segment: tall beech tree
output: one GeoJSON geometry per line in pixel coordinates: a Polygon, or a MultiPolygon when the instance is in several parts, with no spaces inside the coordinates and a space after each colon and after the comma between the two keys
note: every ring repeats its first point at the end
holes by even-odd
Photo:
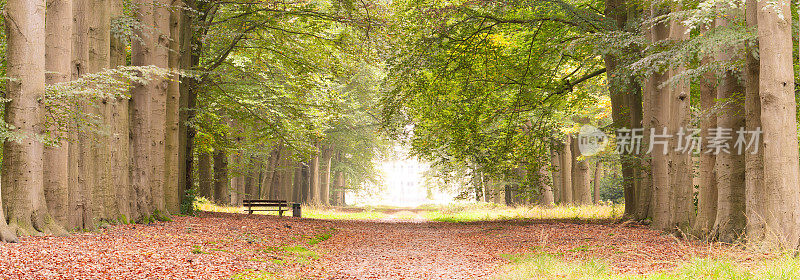
{"type": "MultiPolygon", "coordinates": [[[[45,75],[47,84],[52,85],[71,80],[72,38],[73,5],[71,0],[62,0],[60,1],[51,1],[46,9],[45,27],[46,31],[45,67],[47,72],[45,75]]],[[[50,145],[44,147],[43,158],[43,168],[48,171],[43,173],[45,195],[48,208],[57,222],[62,225],[67,225],[69,210],[69,136],[63,133],[69,129],[68,124],[56,122],[47,128],[50,135],[61,139],[56,146],[50,145]],[[68,127],[58,127],[64,125],[68,127]]]]}
{"type": "MultiPolygon", "coordinates": [[[[137,84],[131,92],[130,109],[130,139],[131,171],[130,178],[136,203],[131,212],[131,220],[149,220],[154,211],[152,189],[151,185],[153,182],[151,177],[155,176],[151,163],[160,160],[151,153],[152,145],[150,138],[154,136],[151,127],[152,118],[150,114],[151,102],[150,96],[154,91],[154,81],[146,84],[137,84]]],[[[154,47],[156,48],[154,34],[149,34],[145,29],[137,29],[136,34],[140,39],[132,41],[131,52],[131,63],[135,66],[155,65],[154,47]]],[[[148,23],[153,22],[154,8],[151,1],[137,0],[135,15],[139,22],[148,23]]]]}
{"type": "MultiPolygon", "coordinates": [[[[745,217],[745,155],[734,150],[732,146],[730,152],[722,152],[717,155],[715,163],[717,192],[717,213],[712,235],[721,241],[732,242],[739,238],[744,232],[746,222],[745,217]]],[[[745,89],[739,79],[740,73],[728,70],[721,74],[722,79],[717,88],[717,99],[724,103],[717,117],[717,126],[726,129],[730,129],[731,136],[740,128],[745,127],[744,94],[745,89]]],[[[726,61],[731,59],[731,54],[736,52],[737,47],[733,47],[729,51],[721,52],[717,60],[726,61]]],[[[718,18],[715,23],[718,27],[730,24],[724,19],[718,18]]]]}
{"type": "MultiPolygon", "coordinates": [[[[7,48],[7,76],[13,80],[8,81],[6,97],[10,100],[5,106],[5,122],[15,127],[13,132],[20,134],[22,138],[14,141],[6,141],[3,147],[2,178],[2,194],[4,213],[11,231],[24,235],[40,233],[51,234],[65,234],[64,230],[48,212],[44,191],[43,172],[43,143],[37,138],[37,134],[42,132],[42,111],[37,100],[45,95],[45,72],[46,68],[45,55],[45,1],[17,1],[13,0],[6,3],[4,21],[18,24],[6,24],[7,48]]],[[[10,239],[13,237],[6,237],[4,232],[3,239],[10,239]]]]}
{"type": "MultiPolygon", "coordinates": [[[[766,203],[768,203],[764,179],[764,166],[763,161],[764,143],[762,140],[757,147],[753,147],[745,153],[745,204],[747,225],[746,234],[751,240],[758,241],[764,240],[767,230],[766,226],[767,207],[766,203]]],[[[745,46],[745,65],[744,106],[746,127],[748,131],[755,131],[761,128],[761,101],[759,93],[760,83],[760,62],[757,54],[759,39],[751,39],[745,46]]],[[[746,26],[751,27],[758,26],[757,0],[747,0],[745,4],[746,26]]]]}
{"type": "MultiPolygon", "coordinates": [[[[699,171],[700,183],[698,187],[698,198],[697,213],[693,227],[693,235],[702,238],[708,236],[711,232],[714,226],[716,220],[717,206],[717,197],[716,156],[714,153],[701,153],[699,161],[699,171]]],[[[710,130],[717,127],[717,115],[714,110],[716,103],[716,91],[714,87],[716,83],[716,74],[709,72],[703,74],[701,81],[698,83],[700,94],[700,108],[702,113],[700,117],[700,136],[704,139],[708,139],[710,130]]],[[[707,65],[710,61],[710,57],[703,57],[703,63],[707,65]]]]}
{"type": "Polygon", "coordinates": [[[766,188],[764,205],[766,205],[765,228],[770,231],[765,237],[769,243],[779,244],[786,248],[797,248],[800,237],[800,206],[800,197],[798,177],[798,153],[796,107],[794,92],[794,74],[791,57],[792,51],[792,21],[790,1],[779,1],[768,3],[764,1],[757,1],[757,17],[759,60],[759,77],[760,117],[763,134],[763,183],[766,188]]]}

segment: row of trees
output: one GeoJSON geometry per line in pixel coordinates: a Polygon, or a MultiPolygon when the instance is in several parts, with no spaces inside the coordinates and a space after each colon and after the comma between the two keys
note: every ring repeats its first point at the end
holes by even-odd
{"type": "Polygon", "coordinates": [[[597,204],[605,200],[614,200],[613,195],[602,196],[608,193],[607,189],[615,189],[613,178],[615,174],[608,173],[608,164],[616,164],[607,158],[607,153],[590,157],[581,155],[575,136],[568,136],[559,141],[553,141],[549,148],[549,157],[546,161],[533,164],[523,164],[514,170],[512,174],[501,177],[491,174],[479,174],[474,178],[473,187],[464,191],[474,193],[476,200],[486,202],[510,205],[538,205],[548,207],[556,204],[569,205],[584,205],[597,204]]]}
{"type": "Polygon", "coordinates": [[[765,244],[792,249],[798,247],[798,149],[792,42],[792,3],[788,1],[641,1],[608,0],[604,2],[551,0],[504,3],[405,3],[404,13],[427,16],[403,18],[397,28],[410,35],[398,40],[408,51],[391,62],[390,91],[382,100],[384,121],[389,131],[407,138],[415,154],[432,161],[442,179],[468,173],[475,178],[490,177],[529,188],[521,193],[537,195],[551,192],[536,182],[543,167],[550,168],[557,179],[551,184],[564,204],[588,201],[587,187],[565,187],[586,180],[584,176],[566,176],[568,170],[582,170],[590,162],[603,161],[622,177],[626,217],[666,231],[724,241],[746,239],[753,244],[765,244]],[[576,152],[565,136],[576,133],[576,127],[589,123],[614,136],[618,128],[643,129],[641,149],[616,153],[613,146],[593,157],[580,156],[577,162],[563,158],[576,152]],[[729,153],[686,152],[678,141],[680,128],[701,128],[705,146],[717,127],[730,129],[729,153]],[[759,147],[749,146],[740,153],[734,146],[738,129],[763,131],[759,147]],[[667,144],[648,141],[662,134],[662,128],[674,136],[667,144]]]}
{"type": "Polygon", "coordinates": [[[66,234],[66,230],[91,229],[102,223],[150,222],[193,210],[192,199],[197,193],[221,203],[237,205],[245,198],[274,198],[322,204],[343,203],[343,190],[372,179],[372,158],[384,144],[378,140],[375,122],[376,83],[381,73],[371,66],[370,56],[357,42],[362,39],[362,24],[370,22],[351,7],[305,2],[286,4],[244,1],[170,0],[4,0],[6,97],[2,170],[2,210],[0,214],[0,240],[15,241],[17,235],[66,234]]]}

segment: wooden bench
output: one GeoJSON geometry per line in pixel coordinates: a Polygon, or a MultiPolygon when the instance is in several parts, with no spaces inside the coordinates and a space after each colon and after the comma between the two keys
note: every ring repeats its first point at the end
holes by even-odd
{"type": "Polygon", "coordinates": [[[285,211],[290,211],[291,209],[289,203],[285,200],[259,200],[252,199],[248,200],[243,200],[243,206],[247,209],[245,210],[249,215],[256,211],[277,211],[281,217],[285,211]],[[253,209],[257,207],[262,209],[253,209]]]}

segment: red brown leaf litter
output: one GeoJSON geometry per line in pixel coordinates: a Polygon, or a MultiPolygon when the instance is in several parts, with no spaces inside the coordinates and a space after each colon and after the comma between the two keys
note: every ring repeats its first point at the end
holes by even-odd
{"type": "Polygon", "coordinates": [[[139,225],[112,226],[99,232],[75,234],[68,237],[25,237],[20,244],[0,244],[0,279],[226,279],[243,272],[268,272],[291,278],[314,279],[477,279],[492,278],[507,261],[500,255],[540,252],[563,255],[565,260],[604,259],[619,273],[644,273],[672,269],[689,258],[716,255],[733,256],[742,260],[764,257],[729,246],[682,240],[643,227],[609,223],[582,223],[558,221],[510,221],[459,223],[388,221],[332,221],[259,215],[202,213],[201,217],[175,217],[173,222],[139,225]],[[292,255],[274,248],[293,245],[307,247],[322,255],[319,259],[306,262],[293,260],[292,255]],[[313,246],[307,242],[313,236],[330,231],[335,232],[331,238],[313,246]]]}

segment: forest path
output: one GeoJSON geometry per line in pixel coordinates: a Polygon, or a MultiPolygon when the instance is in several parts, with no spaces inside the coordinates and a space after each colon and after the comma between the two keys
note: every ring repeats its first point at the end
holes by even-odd
{"type": "Polygon", "coordinates": [[[325,278],[332,279],[472,279],[485,278],[493,273],[499,265],[503,263],[503,259],[483,246],[473,243],[477,238],[468,238],[484,235],[484,229],[475,226],[455,227],[449,224],[418,222],[393,222],[369,222],[348,224],[343,227],[329,240],[321,244],[323,249],[328,251],[320,261],[323,265],[325,278]]]}
{"type": "Polygon", "coordinates": [[[749,255],[741,253],[739,249],[721,245],[682,240],[639,226],[604,223],[590,223],[575,221],[503,221],[456,223],[430,222],[405,222],[404,221],[333,221],[337,232],[329,239],[317,245],[322,257],[313,264],[315,271],[306,273],[308,278],[319,279],[502,279],[503,266],[510,262],[502,256],[529,254],[547,254],[560,256],[567,260],[600,259],[609,264],[614,272],[639,274],[674,269],[689,259],[721,254],[736,258],[749,255]]]}

